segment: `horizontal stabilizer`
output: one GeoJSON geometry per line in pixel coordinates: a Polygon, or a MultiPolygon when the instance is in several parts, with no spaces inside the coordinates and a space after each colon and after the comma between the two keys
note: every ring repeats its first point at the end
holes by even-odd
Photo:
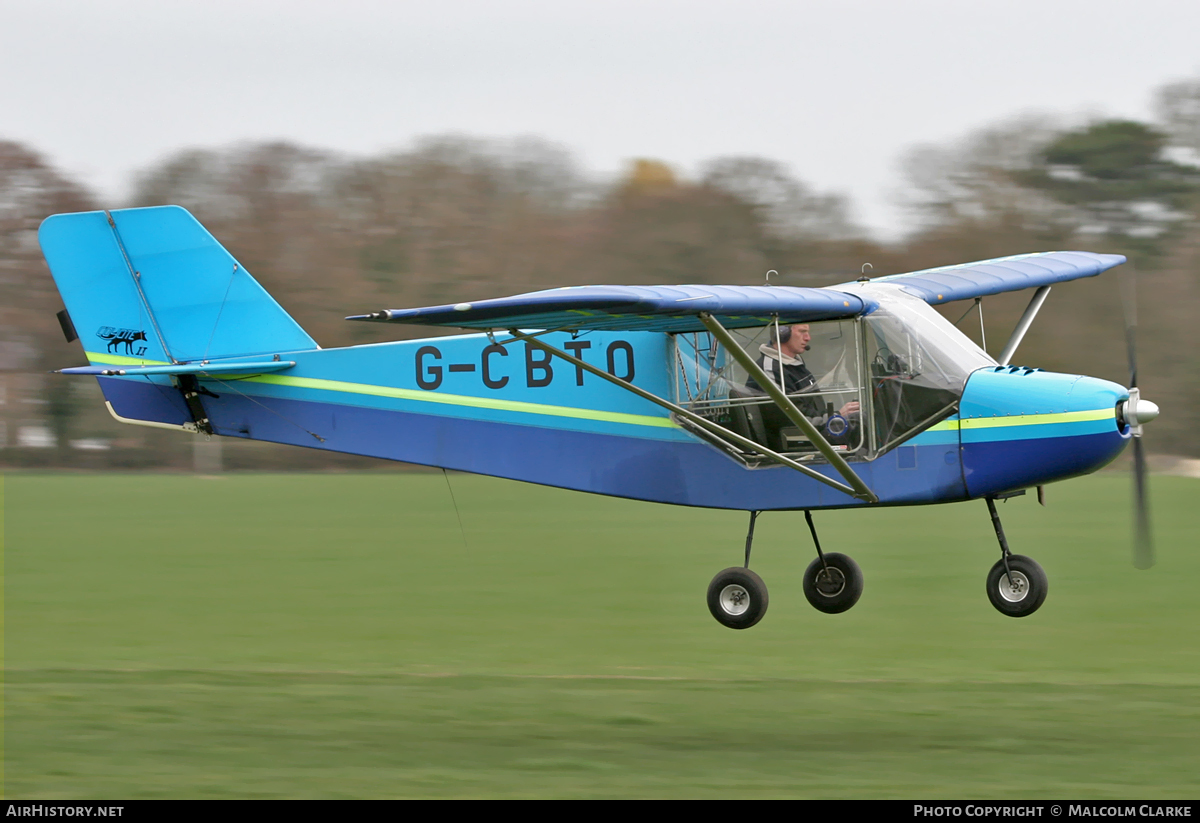
{"type": "MultiPolygon", "coordinates": [[[[899,286],[905,291],[931,304],[937,304],[1045,286],[1096,275],[1127,261],[1124,255],[1071,251],[1057,251],[1026,254],[886,276],[870,279],[871,284],[887,283],[899,286]]],[[[845,283],[834,287],[853,291],[856,283],[845,283]]]]}
{"type": "Polygon", "coordinates": [[[232,373],[253,374],[281,371],[295,366],[295,361],[272,361],[195,364],[180,364],[141,366],[113,366],[107,365],[64,368],[56,371],[63,374],[76,375],[111,376],[228,374],[232,373]]]}
{"type": "Polygon", "coordinates": [[[478,329],[502,329],[519,328],[622,331],[703,332],[706,328],[697,315],[707,312],[727,328],[763,326],[778,318],[781,323],[798,323],[857,316],[875,308],[871,299],[828,289],[762,286],[723,286],[685,285],[681,286],[594,286],[566,287],[508,297],[422,308],[386,310],[345,319],[478,329]]]}

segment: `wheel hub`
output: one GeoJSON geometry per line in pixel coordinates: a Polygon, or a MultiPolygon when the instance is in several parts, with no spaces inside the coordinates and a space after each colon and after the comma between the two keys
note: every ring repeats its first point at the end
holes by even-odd
{"type": "Polygon", "coordinates": [[[1030,583],[1026,575],[1019,571],[1010,571],[1010,574],[1002,575],[998,583],[998,593],[1005,601],[1013,603],[1021,602],[1029,595],[1030,583]]]}
{"type": "Polygon", "coordinates": [[[745,613],[751,606],[750,594],[742,585],[732,584],[723,588],[718,599],[722,609],[727,615],[736,616],[745,613]]]}
{"type": "Polygon", "coordinates": [[[843,591],[846,585],[846,578],[842,571],[834,567],[825,567],[817,573],[814,583],[816,591],[825,597],[835,597],[843,591]]]}

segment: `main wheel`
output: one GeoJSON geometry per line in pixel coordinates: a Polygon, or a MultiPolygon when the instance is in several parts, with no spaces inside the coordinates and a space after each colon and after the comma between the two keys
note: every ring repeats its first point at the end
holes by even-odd
{"type": "Polygon", "coordinates": [[[713,579],[708,589],[707,602],[711,613],[720,624],[733,629],[747,629],[758,623],[764,615],[768,606],[767,588],[761,578],[754,572],[742,567],[731,567],[720,572],[713,579]]]}
{"type": "Polygon", "coordinates": [[[803,580],[803,592],[812,606],[820,611],[831,614],[845,612],[856,604],[862,594],[863,586],[863,577],[860,567],[849,557],[840,553],[824,553],[824,563],[819,556],[806,569],[803,580]]]}
{"type": "Polygon", "coordinates": [[[1002,558],[992,567],[987,577],[987,594],[993,606],[1003,614],[1013,617],[1022,617],[1033,613],[1044,603],[1048,589],[1047,577],[1041,566],[1028,557],[1019,555],[1008,555],[1008,568],[1011,572],[1011,580],[1002,558]]]}

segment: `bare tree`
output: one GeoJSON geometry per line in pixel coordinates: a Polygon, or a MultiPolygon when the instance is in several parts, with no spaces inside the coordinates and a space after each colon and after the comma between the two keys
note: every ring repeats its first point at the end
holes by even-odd
{"type": "Polygon", "coordinates": [[[1069,210],[1027,184],[1023,176],[1040,166],[1043,151],[1062,131],[1056,120],[1038,115],[1031,115],[976,132],[948,146],[919,146],[909,151],[901,161],[905,187],[897,196],[918,231],[965,221],[980,224],[1011,221],[1014,217],[1044,226],[1069,221],[1069,210]]]}
{"type": "MultiPolygon", "coordinates": [[[[46,376],[47,370],[81,362],[78,347],[66,343],[54,315],[63,306],[38,246],[37,233],[41,221],[50,214],[95,208],[91,195],[82,187],[64,177],[36,152],[16,142],[0,141],[0,376],[8,401],[0,410],[6,430],[15,430],[26,416],[50,429],[59,448],[55,459],[61,460],[81,409],[67,379],[46,376]],[[6,418],[18,412],[21,417],[6,418]]],[[[25,457],[45,461],[49,457],[39,449],[39,454],[25,457]]]]}
{"type": "Polygon", "coordinates": [[[49,345],[61,352],[58,346],[62,339],[52,315],[62,306],[37,243],[37,230],[42,220],[50,214],[95,208],[92,196],[81,186],[63,177],[33,150],[14,142],[0,141],[0,322],[6,341],[23,341],[22,350],[35,352],[40,357],[49,345]]]}
{"type": "Polygon", "coordinates": [[[782,163],[764,158],[735,156],[719,158],[706,164],[702,172],[702,184],[727,193],[755,209],[766,231],[783,240],[843,240],[865,236],[865,231],[853,221],[850,204],[845,196],[837,194],[820,194],[794,177],[782,163]]]}

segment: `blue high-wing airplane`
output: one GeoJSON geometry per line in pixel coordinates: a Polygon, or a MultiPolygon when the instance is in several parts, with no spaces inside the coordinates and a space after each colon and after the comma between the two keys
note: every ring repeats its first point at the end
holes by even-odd
{"type": "Polygon", "coordinates": [[[69,340],[80,338],[90,365],[60,371],[97,376],[110,412],[120,422],[347,452],[640,500],[750,512],[744,565],[720,572],[709,587],[708,604],[716,620],[732,628],[749,628],[767,611],[767,587],[748,567],[756,515],[767,510],[803,510],[818,553],[804,576],[804,594],[817,609],[834,614],[851,608],[862,592],[862,573],[850,557],[821,550],[810,512],[816,509],[941,503],[984,498],[1002,551],[986,580],[989,599],[1006,616],[1028,616],[1045,601],[1047,578],[1036,562],[1010,552],[993,501],[1104,467],[1134,438],[1138,512],[1137,566],[1151,566],[1140,427],[1158,415],[1157,406],[1139,397],[1130,328],[1131,389],[1100,379],[1007,365],[1053,284],[1093,276],[1124,262],[1123,256],[1074,252],[1038,253],[856,281],[822,289],[763,286],[585,286],[437,307],[376,311],[349,320],[457,327],[474,334],[323,350],[186,209],[168,206],[55,215],[44,220],[38,237],[66,308],[58,317],[69,340]],[[934,310],[933,305],[1029,288],[1037,290],[999,358],[994,359],[934,310]]]}

